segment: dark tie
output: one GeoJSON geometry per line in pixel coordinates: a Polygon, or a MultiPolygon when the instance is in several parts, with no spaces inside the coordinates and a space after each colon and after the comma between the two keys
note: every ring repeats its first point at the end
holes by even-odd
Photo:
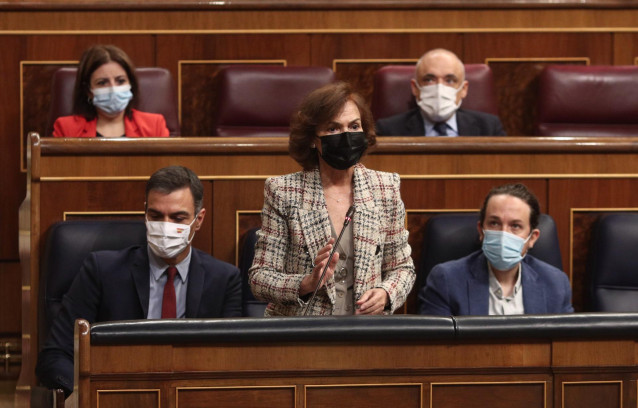
{"type": "Polygon", "coordinates": [[[445,122],[439,122],[434,125],[434,129],[439,135],[440,136],[447,136],[447,127],[445,122]]]}
{"type": "Polygon", "coordinates": [[[162,305],[162,311],[161,318],[176,318],[176,297],[174,283],[174,279],[177,273],[177,267],[171,266],[166,270],[167,274],[167,280],[164,287],[162,305]]]}

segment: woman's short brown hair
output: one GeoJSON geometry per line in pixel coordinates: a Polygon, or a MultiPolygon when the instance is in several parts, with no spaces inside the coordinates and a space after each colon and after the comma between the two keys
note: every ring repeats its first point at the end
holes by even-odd
{"type": "Polygon", "coordinates": [[[97,116],[97,111],[88,97],[91,87],[90,81],[92,73],[103,65],[111,61],[119,64],[125,71],[129,80],[133,97],[129,103],[125,110],[125,114],[130,118],[132,114],[131,109],[136,105],[138,90],[138,83],[135,73],[135,66],[125,52],[119,48],[113,45],[94,45],[83,52],[78,68],[75,85],[73,93],[73,113],[82,116],[88,120],[94,120],[97,116]]]}
{"type": "Polygon", "coordinates": [[[360,115],[362,128],[368,142],[368,148],[376,144],[376,138],[372,114],[364,100],[347,82],[336,82],[324,86],[310,93],[302,102],[298,111],[292,116],[289,143],[289,153],[306,171],[317,167],[319,162],[317,150],[311,147],[315,141],[319,127],[326,124],[338,115],[348,101],[352,101],[358,108],[360,115]]]}

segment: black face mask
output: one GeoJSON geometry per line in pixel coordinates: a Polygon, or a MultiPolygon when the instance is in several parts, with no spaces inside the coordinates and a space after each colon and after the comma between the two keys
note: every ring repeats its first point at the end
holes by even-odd
{"type": "Polygon", "coordinates": [[[367,140],[364,132],[345,132],[338,134],[334,134],[320,137],[322,149],[321,156],[325,162],[335,169],[344,170],[358,163],[367,146],[367,140]]]}

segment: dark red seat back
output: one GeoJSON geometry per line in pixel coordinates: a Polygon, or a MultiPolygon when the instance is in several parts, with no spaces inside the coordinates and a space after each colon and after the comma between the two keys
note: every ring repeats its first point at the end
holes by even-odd
{"type": "Polygon", "coordinates": [[[554,65],[545,67],[539,78],[538,107],[535,134],[542,136],[638,136],[638,66],[596,66],[554,65]]]}
{"type": "Polygon", "coordinates": [[[298,108],[303,98],[312,91],[335,80],[335,73],[328,67],[293,67],[246,65],[234,65],[222,69],[218,75],[218,90],[216,108],[214,114],[214,136],[288,136],[291,116],[298,108]]]}

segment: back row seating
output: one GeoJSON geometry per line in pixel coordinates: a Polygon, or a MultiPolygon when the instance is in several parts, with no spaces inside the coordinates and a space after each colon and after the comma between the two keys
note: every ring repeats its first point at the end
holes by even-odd
{"type": "MultiPolygon", "coordinates": [[[[536,134],[542,136],[633,136],[638,134],[638,66],[579,66],[557,65],[546,67],[540,75],[539,84],[536,134]]],[[[212,136],[287,136],[290,117],[304,96],[313,90],[335,80],[335,73],[327,67],[290,67],[247,65],[236,65],[223,68],[218,75],[218,89],[212,136]]],[[[414,67],[410,65],[392,65],[381,68],[375,75],[371,107],[374,118],[379,119],[406,111],[416,106],[410,88],[409,80],[414,77],[414,67]]],[[[141,111],[161,113],[165,116],[171,136],[180,136],[175,90],[168,70],[161,68],[138,68],[137,73],[141,92],[138,106],[141,111]]],[[[470,84],[469,93],[462,103],[464,108],[499,114],[492,71],[487,64],[466,64],[466,77],[470,84]]],[[[72,92],[75,80],[76,68],[60,68],[53,77],[51,106],[46,135],[51,135],[56,117],[72,114],[72,92]]]]}

